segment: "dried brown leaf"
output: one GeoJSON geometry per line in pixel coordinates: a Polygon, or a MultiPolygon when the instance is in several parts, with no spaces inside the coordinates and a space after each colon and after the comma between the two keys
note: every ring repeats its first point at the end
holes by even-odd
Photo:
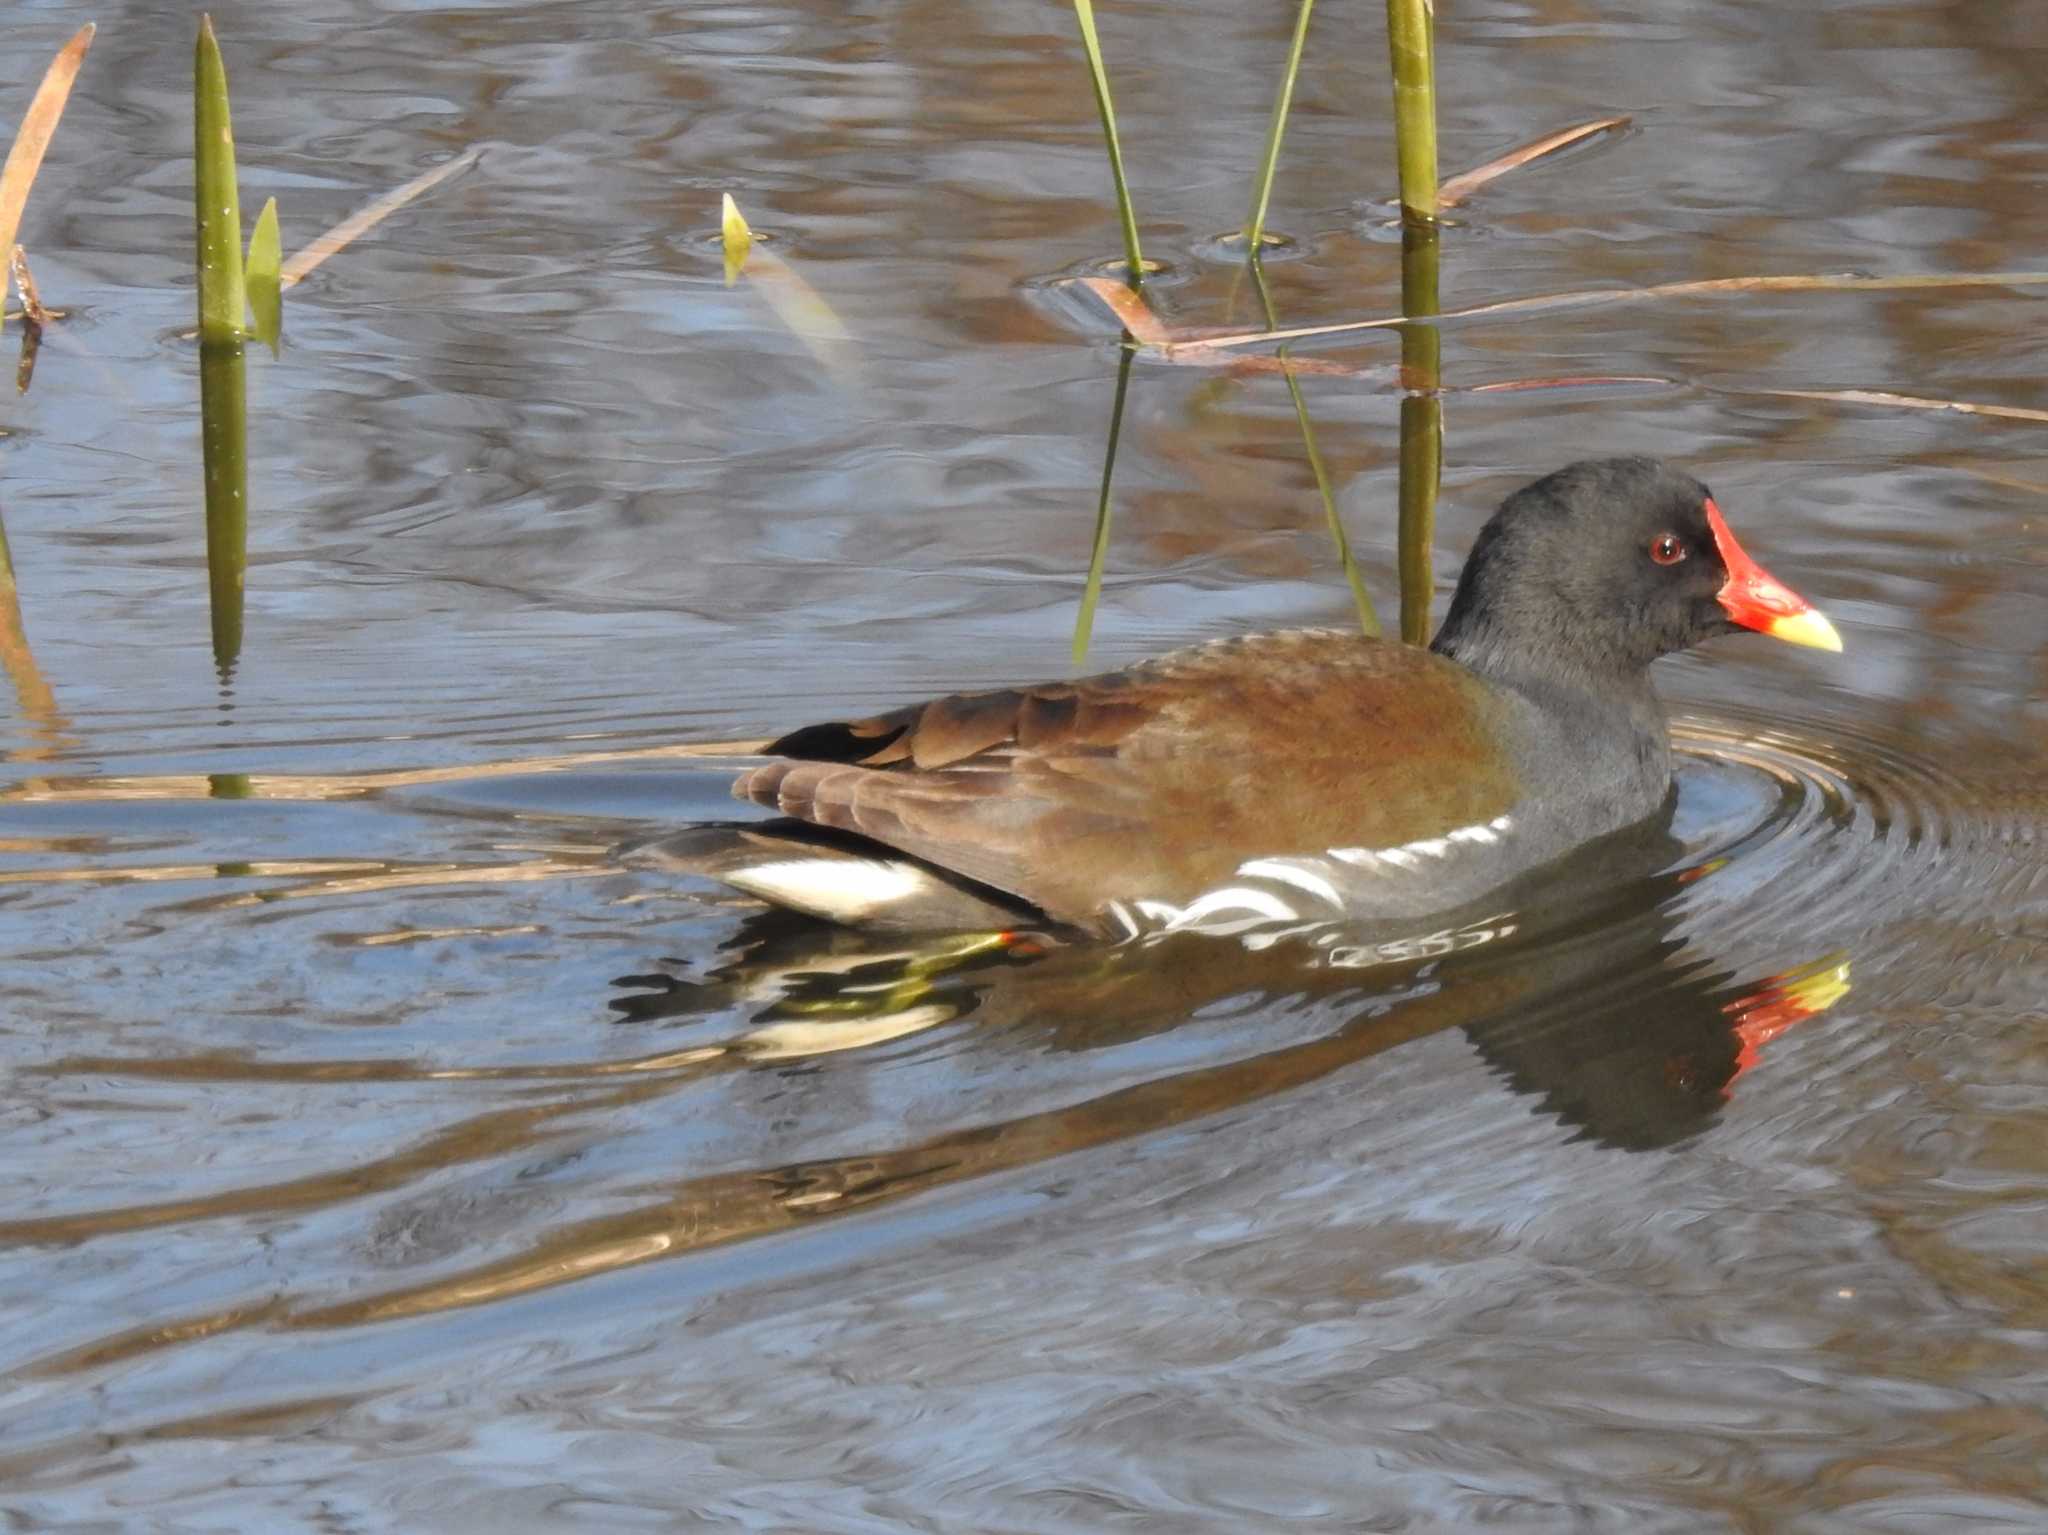
{"type": "Polygon", "coordinates": [[[13,250],[25,203],[96,29],[90,22],[74,34],[49,65],[0,172],[0,253],[13,250]]]}
{"type": "Polygon", "coordinates": [[[1478,190],[1505,173],[1550,156],[1595,136],[1627,126],[1633,119],[1625,114],[1597,119],[1545,135],[1443,182],[1438,191],[1439,208],[1454,207],[1478,190]]]}
{"type": "Polygon", "coordinates": [[[22,315],[25,324],[38,329],[49,323],[50,315],[41,303],[38,290],[28,266],[25,249],[17,243],[12,249],[9,265],[9,270],[22,303],[22,315]]]}
{"type": "Polygon", "coordinates": [[[1463,391],[1447,391],[1477,394],[1627,385],[1639,385],[1661,387],[1676,387],[1676,381],[1659,376],[1643,375],[1565,375],[1515,379],[1473,386],[1463,391]]]}
{"type": "Polygon", "coordinates": [[[1197,350],[1171,348],[1164,351],[1165,359],[1178,365],[1221,366],[1234,376],[1247,376],[1267,374],[1321,376],[1364,377],[1380,376],[1391,382],[1398,378],[1399,370],[1393,367],[1342,363],[1330,359],[1270,356],[1255,354],[1224,358],[1203,355],[1197,350]]]}
{"type": "Polygon", "coordinates": [[[1204,334],[1168,331],[1166,344],[1179,348],[1200,347],[1219,350],[1263,343],[1291,342],[1422,323],[1727,293],[1943,289],[2048,285],[2048,271],[1966,274],[1917,274],[1883,277],[1848,274],[1799,274],[1754,276],[1670,283],[1641,288],[1607,289],[1529,296],[1445,311],[1434,317],[1393,316],[1280,330],[1249,330],[1204,334]]]}
{"type": "Polygon", "coordinates": [[[1103,304],[1140,345],[1163,346],[1172,344],[1174,335],[1157,317],[1141,295],[1122,280],[1103,278],[1082,278],[1079,283],[1103,304]]]}

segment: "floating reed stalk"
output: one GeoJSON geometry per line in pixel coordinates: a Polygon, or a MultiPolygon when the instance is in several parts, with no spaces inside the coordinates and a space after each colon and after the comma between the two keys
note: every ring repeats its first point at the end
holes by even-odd
{"type": "MultiPolygon", "coordinates": [[[[1138,337],[1144,345],[1159,348],[1170,362],[1185,363],[1207,362],[1205,354],[1258,345],[1327,338],[1455,320],[1487,319],[1670,299],[1765,293],[1940,290],[2048,286],[2048,271],[2002,271],[1978,273],[1928,273],[1875,276],[1849,273],[1760,275],[1675,282],[1635,288],[1585,290],[1516,297],[1439,312],[1436,316],[1397,315],[1282,329],[1244,329],[1177,332],[1152,319],[1148,334],[1138,337]]],[[[1106,294],[1096,279],[1079,278],[1076,283],[1090,292],[1129,330],[1137,314],[1128,304],[1106,294]]]]}
{"type": "Polygon", "coordinates": [[[1113,104],[1094,19],[1092,0],[1073,0],[1107,148],[1122,228],[1127,267],[1126,280],[1135,287],[1143,281],[1144,269],[1134,209],[1129,191],[1122,158],[1113,104]]]}
{"type": "Polygon", "coordinates": [[[472,147],[449,161],[426,172],[368,204],[293,255],[280,269],[280,287],[289,291],[330,258],[438,184],[477,163],[482,151],[472,147]]]}
{"type": "Polygon", "coordinates": [[[242,643],[247,531],[246,374],[242,327],[247,305],[237,184],[226,75],[210,16],[202,16],[195,54],[195,185],[202,432],[212,642],[216,663],[224,672],[234,666],[242,643]]]}

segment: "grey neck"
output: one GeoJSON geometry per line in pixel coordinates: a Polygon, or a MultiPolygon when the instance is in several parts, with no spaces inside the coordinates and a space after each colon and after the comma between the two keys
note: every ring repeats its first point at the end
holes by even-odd
{"type": "Polygon", "coordinates": [[[1498,633],[1472,624],[1453,632],[1449,623],[1431,647],[1527,706],[1534,728],[1524,737],[1531,760],[1520,764],[1527,782],[1573,784],[1583,791],[1573,802],[1588,824],[1571,828],[1574,835],[1594,835],[1648,815],[1664,802],[1672,779],[1667,719],[1651,685],[1647,666],[1594,665],[1553,643],[1541,650],[1542,665],[1531,665],[1528,647],[1504,643],[1498,633]]]}

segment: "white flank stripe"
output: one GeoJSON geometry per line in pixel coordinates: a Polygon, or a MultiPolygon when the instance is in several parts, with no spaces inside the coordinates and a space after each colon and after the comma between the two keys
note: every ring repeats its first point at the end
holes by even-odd
{"type": "Polygon", "coordinates": [[[1298,914],[1274,894],[1247,887],[1226,887],[1202,895],[1172,919],[1172,925],[1176,927],[1188,926],[1225,911],[1243,911],[1256,919],[1295,920],[1298,914]]]}
{"type": "Polygon", "coordinates": [[[1243,863],[1237,870],[1238,876],[1250,878],[1265,877],[1299,888],[1339,908],[1343,904],[1340,894],[1332,882],[1306,866],[1281,859],[1260,859],[1243,863]]]}
{"type": "Polygon", "coordinates": [[[1136,938],[1141,932],[1142,927],[1130,910],[1122,901],[1112,900],[1105,905],[1105,912],[1125,928],[1124,939],[1136,938]]]}

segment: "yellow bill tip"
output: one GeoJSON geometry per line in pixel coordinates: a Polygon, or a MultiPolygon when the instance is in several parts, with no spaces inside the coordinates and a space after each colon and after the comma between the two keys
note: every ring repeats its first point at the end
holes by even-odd
{"type": "Polygon", "coordinates": [[[1773,637],[1791,643],[1838,653],[1843,649],[1839,634],[1829,620],[1817,610],[1809,608],[1797,613],[1775,617],[1762,630],[1773,637]]]}

